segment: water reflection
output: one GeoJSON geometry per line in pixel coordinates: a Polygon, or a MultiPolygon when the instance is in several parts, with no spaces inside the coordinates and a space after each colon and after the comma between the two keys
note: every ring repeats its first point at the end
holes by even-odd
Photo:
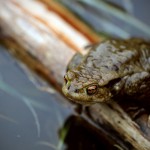
{"type": "Polygon", "coordinates": [[[108,142],[105,136],[101,131],[101,133],[88,122],[84,119],[80,117],[76,116],[70,116],[66,121],[63,127],[60,131],[60,138],[61,136],[61,135],[64,131],[66,128],[67,132],[64,142],[66,146],[66,150],[101,150],[99,149],[105,150],[109,150],[109,149],[113,150],[116,148],[112,145],[108,144],[108,142]]]}
{"type": "Polygon", "coordinates": [[[0,88],[0,124],[0,138],[1,140],[0,149],[7,149],[5,150],[13,149],[17,150],[24,149],[29,149],[27,150],[34,149],[55,149],[59,142],[59,138],[58,131],[61,127],[65,119],[72,113],[72,109],[67,107],[69,106],[65,102],[64,98],[56,92],[48,93],[41,91],[35,87],[33,83],[28,79],[28,77],[20,67],[17,61],[12,58],[9,53],[6,52],[3,47],[0,47],[0,83],[1,81],[0,88]],[[40,145],[40,141],[49,142],[52,146],[50,147],[52,148],[40,145]],[[34,108],[31,110],[26,102],[30,104],[34,108]],[[24,103],[24,98],[26,101],[24,103]]]}

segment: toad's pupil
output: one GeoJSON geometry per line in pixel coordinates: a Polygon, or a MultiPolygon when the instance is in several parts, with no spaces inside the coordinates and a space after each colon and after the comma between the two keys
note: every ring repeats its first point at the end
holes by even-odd
{"type": "Polygon", "coordinates": [[[91,95],[96,93],[97,89],[97,87],[98,86],[94,85],[87,88],[87,94],[91,95]]]}

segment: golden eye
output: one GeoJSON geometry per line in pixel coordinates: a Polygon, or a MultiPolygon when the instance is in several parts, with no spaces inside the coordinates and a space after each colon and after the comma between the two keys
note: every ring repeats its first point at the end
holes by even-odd
{"type": "Polygon", "coordinates": [[[66,75],[64,77],[65,84],[67,84],[68,81],[66,75]]]}
{"type": "Polygon", "coordinates": [[[93,85],[89,87],[86,89],[88,95],[92,95],[96,93],[97,91],[97,85],[93,85]]]}

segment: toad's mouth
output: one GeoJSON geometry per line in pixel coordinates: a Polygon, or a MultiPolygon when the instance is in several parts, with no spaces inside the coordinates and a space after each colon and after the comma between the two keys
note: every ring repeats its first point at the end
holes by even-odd
{"type": "Polygon", "coordinates": [[[85,101],[81,100],[73,99],[69,97],[68,98],[69,100],[75,103],[77,103],[83,105],[91,105],[96,103],[100,103],[100,101],[96,100],[85,100],[87,101],[83,100],[85,101]]]}

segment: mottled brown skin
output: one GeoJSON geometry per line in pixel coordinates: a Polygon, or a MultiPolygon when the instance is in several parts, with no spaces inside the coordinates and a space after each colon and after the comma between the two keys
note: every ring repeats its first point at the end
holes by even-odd
{"type": "Polygon", "coordinates": [[[150,98],[150,43],[142,40],[133,38],[128,40],[119,40],[115,39],[109,40],[104,41],[97,45],[92,48],[87,55],[83,57],[79,57],[75,56],[70,65],[69,64],[69,69],[65,76],[65,82],[62,89],[64,94],[70,99],[75,102],[82,104],[90,104],[98,102],[105,102],[109,101],[113,99],[117,96],[128,96],[137,99],[141,99],[150,98]]]}

